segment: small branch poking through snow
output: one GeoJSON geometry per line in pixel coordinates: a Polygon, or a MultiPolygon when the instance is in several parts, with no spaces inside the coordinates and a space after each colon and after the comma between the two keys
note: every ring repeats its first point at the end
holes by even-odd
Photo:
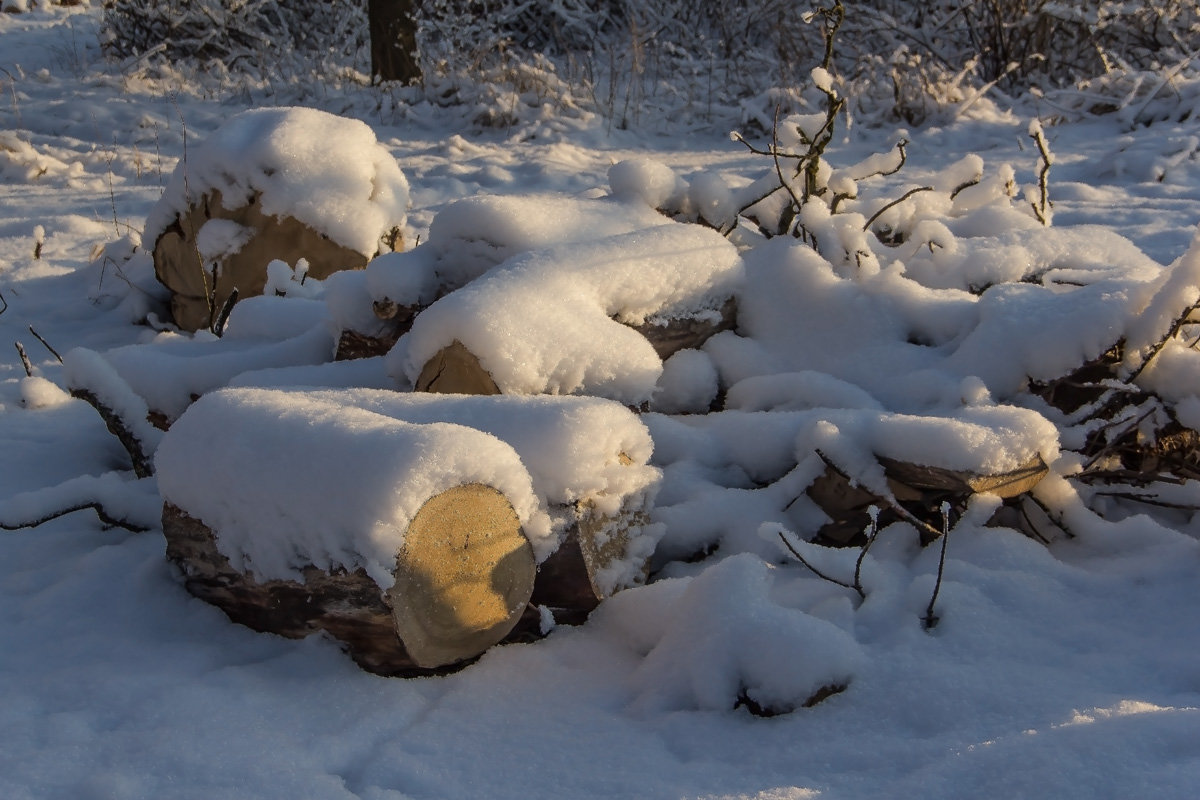
{"type": "Polygon", "coordinates": [[[1048,176],[1053,160],[1040,123],[1035,120],[1030,126],[1029,134],[1036,144],[1042,161],[1042,165],[1038,177],[1039,199],[1030,201],[1037,220],[1044,226],[1050,225],[1051,211],[1053,205],[1048,196],[1048,176]]]}
{"type": "Polygon", "coordinates": [[[950,528],[949,520],[950,512],[950,504],[944,501],[941,506],[941,511],[943,519],[942,544],[937,575],[933,592],[925,614],[922,618],[923,627],[927,630],[933,629],[938,623],[940,618],[934,614],[934,607],[940,591],[940,587],[943,579],[947,545],[950,528]]]}
{"type": "Polygon", "coordinates": [[[865,595],[860,585],[848,583],[829,576],[822,572],[807,560],[800,553],[791,543],[788,539],[786,530],[780,529],[778,532],[778,536],[786,548],[798,561],[815,575],[820,578],[826,581],[845,588],[853,589],[859,594],[860,598],[865,599],[865,595]]]}
{"type": "Polygon", "coordinates": [[[872,224],[884,213],[888,210],[898,205],[918,193],[935,190],[933,186],[921,186],[911,189],[898,198],[886,204],[875,212],[864,224],[862,229],[864,232],[869,231],[872,224]]]}
{"type": "Polygon", "coordinates": [[[1154,343],[1150,351],[1133,373],[1127,379],[1126,383],[1133,384],[1146,368],[1155,358],[1169,341],[1177,337],[1184,326],[1192,322],[1191,316],[1195,311],[1200,310],[1200,300],[1186,308],[1183,312],[1174,322],[1166,335],[1154,343]]]}
{"type": "Polygon", "coordinates": [[[61,355],[34,329],[32,325],[28,325],[28,329],[33,336],[53,355],[60,364],[63,362],[61,355]]]}
{"type": "Polygon", "coordinates": [[[21,342],[17,341],[13,343],[18,353],[24,369],[28,377],[33,377],[33,368],[29,358],[25,349],[21,342]]]}
{"type": "Polygon", "coordinates": [[[223,335],[225,326],[234,306],[238,302],[239,290],[234,286],[213,323],[212,333],[220,339],[223,335]]]}
{"type": "Polygon", "coordinates": [[[77,477],[58,485],[11,496],[0,503],[0,529],[14,531],[36,527],[63,516],[84,510],[93,510],[104,526],[120,528],[133,532],[143,532],[154,528],[161,512],[161,503],[154,481],[129,480],[128,473],[109,472],[102,475],[86,475],[77,477]]]}
{"type": "Polygon", "coordinates": [[[37,527],[45,523],[78,511],[92,509],[105,526],[111,528],[121,528],[136,533],[147,532],[149,528],[117,517],[109,513],[100,502],[89,502],[56,511],[32,520],[17,522],[11,522],[0,520],[0,530],[13,531],[37,527]]]}

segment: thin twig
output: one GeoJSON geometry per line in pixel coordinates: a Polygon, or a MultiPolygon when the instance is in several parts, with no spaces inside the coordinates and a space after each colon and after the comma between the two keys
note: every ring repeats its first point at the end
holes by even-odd
{"type": "Polygon", "coordinates": [[[1094,495],[1105,496],[1128,500],[1158,507],[1188,511],[1200,511],[1200,505],[1194,504],[1176,503],[1158,499],[1157,495],[1145,495],[1134,492],[1104,491],[1096,491],[1094,495]]]}
{"type": "Polygon", "coordinates": [[[911,189],[898,198],[886,204],[878,210],[867,220],[862,229],[864,232],[868,231],[873,223],[884,213],[888,210],[898,205],[916,194],[927,191],[933,191],[935,187],[929,186],[922,186],[911,189]]]}
{"type": "Polygon", "coordinates": [[[787,539],[783,530],[779,530],[779,538],[787,549],[801,564],[807,568],[818,577],[839,586],[846,588],[855,590],[860,596],[860,598],[865,599],[865,594],[860,586],[851,584],[829,576],[819,570],[801,555],[792,545],[787,539]]]}
{"type": "Polygon", "coordinates": [[[100,502],[91,502],[77,505],[57,511],[34,520],[16,523],[9,523],[0,521],[0,529],[8,531],[15,531],[37,527],[52,520],[83,510],[93,510],[99,519],[105,526],[121,528],[136,533],[146,532],[150,529],[114,516],[108,512],[100,502]]]}
{"type": "Polygon", "coordinates": [[[55,357],[60,364],[64,362],[60,354],[34,329],[32,325],[28,325],[28,329],[33,336],[55,357]]]}
{"type": "Polygon", "coordinates": [[[865,600],[865,594],[861,584],[861,569],[867,553],[877,537],[878,533],[878,520],[879,510],[876,506],[872,506],[867,510],[871,520],[870,528],[865,532],[866,540],[861,549],[855,565],[853,587],[865,600]]]}
{"type": "Polygon", "coordinates": [[[933,592],[925,614],[922,618],[923,625],[926,630],[930,630],[936,626],[941,619],[934,614],[934,606],[940,591],[940,587],[943,579],[948,539],[950,528],[949,522],[950,506],[948,502],[943,502],[941,508],[943,519],[942,543],[938,569],[933,592]]]}
{"type": "Polygon", "coordinates": [[[1048,196],[1048,176],[1053,160],[1040,125],[1037,125],[1029,136],[1035,141],[1043,164],[1039,172],[1038,182],[1040,198],[1038,203],[1031,203],[1035,215],[1040,223],[1044,226],[1049,225],[1049,217],[1047,212],[1053,205],[1048,196]]]}
{"type": "Polygon", "coordinates": [[[1174,322],[1169,332],[1152,347],[1151,351],[1134,372],[1127,379],[1128,384],[1135,382],[1152,360],[1158,356],[1167,343],[1178,335],[1184,325],[1189,324],[1189,318],[1191,314],[1200,308],[1200,300],[1188,307],[1174,322]]]}
{"type": "Polygon", "coordinates": [[[212,327],[212,333],[220,339],[223,335],[225,326],[234,306],[238,302],[239,290],[234,286],[224,303],[212,327]]]}

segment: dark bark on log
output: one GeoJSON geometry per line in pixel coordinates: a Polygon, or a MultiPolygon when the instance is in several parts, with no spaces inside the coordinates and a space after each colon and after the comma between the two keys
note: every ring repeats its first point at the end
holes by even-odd
{"type": "Polygon", "coordinates": [[[685,317],[669,320],[661,324],[649,322],[639,326],[631,326],[649,341],[661,359],[665,360],[680,350],[699,347],[716,333],[737,329],[737,306],[735,298],[730,298],[724,303],[719,311],[719,319],[713,319],[709,316],[695,317],[685,317]]]}
{"type": "Polygon", "coordinates": [[[298,639],[322,631],[338,639],[359,666],[378,675],[399,676],[431,675],[473,660],[489,647],[505,639],[521,619],[533,587],[535,565],[531,549],[507,500],[492,488],[471,484],[447,491],[428,500],[410,524],[395,570],[395,585],[384,591],[363,569],[326,571],[311,565],[302,569],[303,580],[259,580],[235,568],[216,546],[219,534],[170,503],[164,506],[163,527],[167,542],[167,557],[182,570],[188,592],[222,609],[232,620],[256,630],[298,639]]]}

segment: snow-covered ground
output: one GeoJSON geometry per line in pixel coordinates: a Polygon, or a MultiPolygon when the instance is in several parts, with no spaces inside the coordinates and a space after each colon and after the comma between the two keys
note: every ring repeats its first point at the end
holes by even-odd
{"type": "MultiPolygon", "coordinates": [[[[891,362],[888,297],[899,297],[885,269],[857,295],[814,268],[802,284],[752,283],[743,300],[752,308],[794,300],[778,317],[752,311],[753,338],[711,349],[709,369],[744,378],[739,408],[787,407],[762,424],[735,416],[711,425],[654,413],[646,418],[665,477],[658,520],[665,528],[658,581],[614,595],[580,628],[559,627],[538,643],[501,646],[458,674],[438,678],[384,679],[362,672],[328,639],[293,641],[251,632],[190,595],[165,557],[162,533],[105,529],[86,511],[0,537],[0,798],[762,798],[1191,798],[1200,780],[1200,519],[1179,510],[1143,517],[1115,504],[1108,520],[1073,504],[1059,465],[1044,499],[1065,509],[1073,534],[1047,546],[1010,529],[982,527],[986,502],[968,510],[949,540],[936,629],[921,628],[940,556],[899,525],[881,532],[862,568],[866,598],[815,578],[779,548],[776,531],[802,528],[805,463],[792,454],[799,435],[854,464],[854,452],[837,450],[839,431],[881,437],[908,454],[938,446],[948,459],[979,456],[899,429],[916,418],[897,413],[871,429],[876,410],[947,413],[946,394],[962,392],[962,419],[997,418],[1024,431],[1020,445],[1053,461],[1060,444],[1022,421],[1031,410],[991,405],[1015,363],[1033,375],[1093,314],[1131,308],[1138,289],[1186,252],[1200,221],[1199,120],[1127,131],[1113,116],[1045,128],[1057,161],[1049,179],[1055,207],[1051,260],[1097,290],[1096,304],[1056,329],[1058,307],[1022,306],[1042,338],[1029,353],[1022,324],[984,326],[970,294],[950,285],[905,294],[907,320],[946,358],[891,362]],[[763,719],[732,705],[743,690],[763,705],[794,705],[825,685],[847,688],[810,708],[763,719]],[[784,312],[827,320],[838,335],[806,344],[784,312]],[[978,339],[1008,336],[995,362],[978,339]],[[716,555],[697,563],[665,562],[714,547],[716,555]],[[788,407],[778,393],[823,396],[788,407]],[[785,368],[804,383],[775,382],[771,370],[785,368]],[[801,415],[828,412],[824,428],[801,415]],[[848,322],[839,302],[863,314],[848,322]]],[[[96,249],[142,228],[179,158],[247,104],[248,91],[204,92],[125,76],[97,54],[95,7],[0,15],[0,298],[1,342],[11,355],[0,363],[0,505],[10,521],[33,491],[128,468],[126,455],[90,406],[63,394],[64,370],[30,327],[61,354],[80,347],[102,352],[151,338],[111,296],[129,294],[96,249]],[[14,342],[22,341],[42,381],[26,379],[14,342]]],[[[597,119],[528,119],[507,130],[474,130],[451,109],[373,107],[370,93],[332,93],[311,103],[364,120],[396,158],[411,187],[410,234],[425,242],[440,208],[474,194],[602,196],[612,163],[648,156],[688,178],[710,173],[742,186],[771,168],[721,131],[679,139],[610,130],[597,119]]],[[[975,116],[942,129],[912,131],[908,165],[875,198],[928,182],[969,152],[1014,167],[1020,185],[1036,181],[1028,117],[995,113],[980,105],[975,116]]],[[[979,243],[959,227],[957,262],[911,253],[910,272],[932,287],[948,262],[962,274],[1019,281],[1044,252],[1022,241],[979,243]]],[[[890,148],[897,131],[856,129],[830,149],[840,165],[890,148]]],[[[851,575],[857,550],[804,550],[828,573],[851,575]]],[[[684,365],[675,371],[681,403],[703,368],[684,365]]],[[[745,258],[750,278],[777,249],[774,243],[745,258]]]]}

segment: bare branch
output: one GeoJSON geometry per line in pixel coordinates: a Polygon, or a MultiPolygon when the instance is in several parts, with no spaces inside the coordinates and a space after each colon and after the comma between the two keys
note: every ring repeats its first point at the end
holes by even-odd
{"type": "Polygon", "coordinates": [[[13,523],[0,521],[0,529],[8,531],[15,531],[37,527],[45,523],[69,514],[84,510],[94,510],[99,520],[108,528],[120,528],[136,533],[147,532],[148,528],[115,516],[108,512],[100,502],[89,502],[56,511],[37,519],[13,523]]]}
{"type": "Polygon", "coordinates": [[[874,213],[865,223],[862,229],[864,232],[868,231],[873,223],[884,213],[888,210],[898,205],[916,194],[927,191],[933,191],[933,187],[929,186],[916,187],[908,191],[900,197],[886,204],[874,213]]]}

